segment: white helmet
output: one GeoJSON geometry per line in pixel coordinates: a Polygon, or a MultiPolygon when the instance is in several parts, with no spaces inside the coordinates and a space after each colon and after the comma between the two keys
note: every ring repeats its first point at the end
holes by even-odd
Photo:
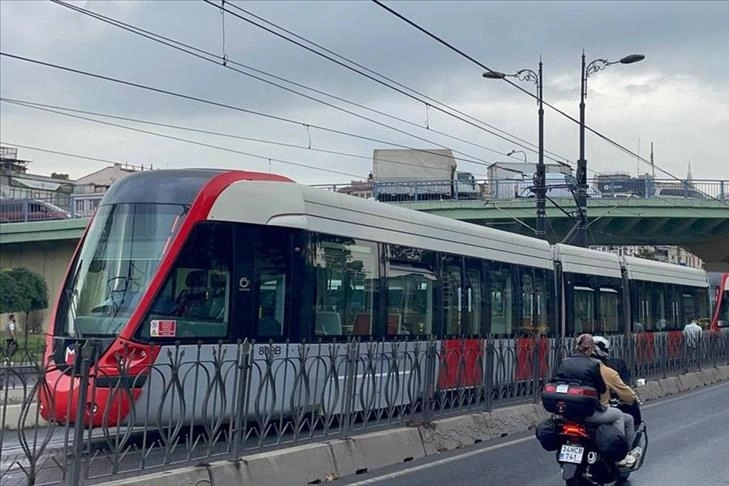
{"type": "Polygon", "coordinates": [[[605,338],[601,336],[593,336],[594,344],[595,344],[593,353],[598,357],[603,359],[609,357],[610,353],[610,342],[605,338]]]}

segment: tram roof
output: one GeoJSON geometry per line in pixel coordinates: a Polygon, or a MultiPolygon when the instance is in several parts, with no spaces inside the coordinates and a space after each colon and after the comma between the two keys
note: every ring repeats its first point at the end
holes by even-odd
{"type": "Polygon", "coordinates": [[[704,270],[656,261],[627,256],[623,256],[623,263],[630,279],[684,285],[700,287],[708,287],[708,283],[707,276],[704,270]]]}
{"type": "Polygon", "coordinates": [[[563,272],[593,275],[597,275],[614,278],[622,278],[621,269],[619,257],[612,253],[561,244],[554,244],[554,258],[561,263],[563,272]]]}
{"type": "Polygon", "coordinates": [[[242,222],[255,224],[295,228],[368,240],[458,254],[497,261],[549,269],[553,268],[551,247],[548,242],[538,239],[373,201],[293,183],[265,181],[239,181],[228,186],[215,201],[209,213],[208,219],[242,222]]]}

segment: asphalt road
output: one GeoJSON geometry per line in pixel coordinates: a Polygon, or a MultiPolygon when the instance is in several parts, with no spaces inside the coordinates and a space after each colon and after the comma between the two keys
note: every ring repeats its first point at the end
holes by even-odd
{"type": "MultiPolygon", "coordinates": [[[[643,468],[633,474],[626,486],[729,486],[729,382],[695,392],[648,404],[642,410],[648,428],[650,442],[643,468]]],[[[553,486],[564,485],[553,453],[544,451],[530,432],[505,438],[499,441],[383,469],[351,478],[343,478],[333,482],[333,486],[339,485],[360,486],[368,485],[409,486],[413,485],[464,486],[488,485],[492,486],[553,486]]]]}

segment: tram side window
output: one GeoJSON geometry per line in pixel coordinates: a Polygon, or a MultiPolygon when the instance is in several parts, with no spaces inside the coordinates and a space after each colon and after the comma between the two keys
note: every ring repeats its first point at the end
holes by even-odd
{"type": "Polygon", "coordinates": [[[696,316],[700,319],[710,319],[709,303],[708,290],[704,288],[697,288],[694,292],[696,304],[696,316]]]}
{"type": "Polygon", "coordinates": [[[601,287],[599,299],[600,315],[600,332],[609,333],[619,332],[621,329],[620,321],[621,311],[620,304],[621,306],[620,296],[618,290],[606,287],[601,287]]]}
{"type": "Polygon", "coordinates": [[[596,329],[595,322],[594,290],[592,288],[583,286],[575,286],[573,289],[573,301],[575,334],[588,333],[594,333],[596,329]]]}
{"type": "Polygon", "coordinates": [[[325,235],[315,235],[313,257],[316,277],[314,334],[318,336],[367,335],[372,333],[374,298],[378,276],[378,252],[376,243],[344,237],[325,235]]]}
{"type": "Polygon", "coordinates": [[[508,335],[512,334],[513,326],[513,297],[512,282],[513,278],[512,274],[513,270],[510,264],[501,264],[489,270],[490,296],[491,320],[491,334],[502,335],[508,335]]]}
{"type": "Polygon", "coordinates": [[[534,276],[533,296],[534,308],[534,319],[532,333],[540,335],[547,335],[551,333],[549,321],[550,304],[549,299],[549,282],[548,280],[549,274],[546,270],[538,269],[534,269],[534,276]]]}
{"type": "Polygon", "coordinates": [[[521,286],[521,305],[522,309],[519,333],[528,335],[535,334],[535,324],[537,309],[537,299],[535,293],[535,288],[534,277],[532,268],[520,268],[521,286]]]}
{"type": "Polygon", "coordinates": [[[435,270],[436,252],[409,247],[390,244],[387,248],[386,273],[387,299],[387,318],[386,335],[430,335],[433,331],[433,314],[435,289],[437,278],[435,270]]]}
{"type": "Polygon", "coordinates": [[[156,298],[141,330],[141,337],[148,338],[204,339],[225,337],[228,333],[230,285],[230,272],[232,256],[232,227],[225,223],[202,223],[195,226],[165,283],[161,292],[156,298]]]}
{"type": "Polygon", "coordinates": [[[666,298],[666,291],[663,284],[655,283],[649,283],[651,296],[651,303],[652,315],[655,320],[655,324],[651,326],[654,331],[665,331],[673,328],[672,324],[669,320],[670,315],[668,311],[669,309],[669,305],[666,298]]]}
{"type": "Polygon", "coordinates": [[[286,315],[287,295],[287,287],[290,283],[290,230],[264,227],[255,229],[254,236],[254,271],[253,284],[255,292],[256,312],[256,336],[260,338],[268,338],[279,337],[283,335],[286,315]]]}
{"type": "Polygon", "coordinates": [[[632,310],[634,316],[632,326],[634,332],[640,332],[653,329],[652,325],[653,321],[651,310],[649,289],[646,288],[646,283],[641,281],[635,281],[631,284],[635,286],[636,292],[636,303],[637,309],[632,310]]]}

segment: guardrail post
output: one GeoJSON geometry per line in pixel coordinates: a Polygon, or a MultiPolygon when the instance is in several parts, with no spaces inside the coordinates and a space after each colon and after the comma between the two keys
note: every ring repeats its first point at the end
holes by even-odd
{"type": "Polygon", "coordinates": [[[342,438],[348,438],[351,432],[352,414],[352,410],[355,398],[355,387],[356,371],[358,360],[358,352],[359,348],[357,340],[352,340],[347,343],[346,354],[345,379],[344,402],[342,438]]]}
{"type": "Polygon", "coordinates": [[[245,437],[244,433],[247,423],[247,419],[246,414],[249,394],[248,389],[249,378],[251,371],[252,351],[252,347],[250,342],[246,340],[239,345],[239,353],[237,369],[236,392],[237,406],[234,412],[233,423],[234,421],[233,442],[233,446],[231,450],[231,460],[236,460],[240,458],[241,450],[241,444],[245,437]]]}
{"type": "Polygon", "coordinates": [[[537,336],[533,338],[532,361],[532,370],[533,386],[532,384],[533,402],[536,404],[540,402],[539,395],[538,391],[540,382],[540,341],[541,337],[537,336]]]}
{"type": "Polygon", "coordinates": [[[433,412],[433,398],[435,390],[435,373],[437,358],[436,340],[431,339],[427,342],[426,349],[425,363],[424,392],[423,408],[424,416],[424,422],[428,423],[432,420],[433,412]]]}
{"type": "Polygon", "coordinates": [[[484,373],[484,411],[491,411],[493,406],[494,356],[495,352],[493,339],[487,335],[486,342],[485,370],[484,373]]]}
{"type": "Polygon", "coordinates": [[[87,408],[88,389],[90,385],[90,369],[94,343],[87,341],[81,348],[81,356],[79,386],[78,400],[74,425],[74,431],[72,453],[73,457],[69,477],[69,484],[76,486],[82,484],[81,477],[81,471],[83,444],[83,435],[85,428],[85,419],[87,408]]]}

